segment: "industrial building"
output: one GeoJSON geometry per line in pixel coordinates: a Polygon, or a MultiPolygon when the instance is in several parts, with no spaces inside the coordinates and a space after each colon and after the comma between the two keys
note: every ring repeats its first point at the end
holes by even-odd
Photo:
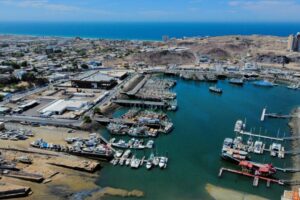
{"type": "Polygon", "coordinates": [[[102,73],[98,71],[90,71],[76,77],[71,80],[71,84],[73,87],[80,88],[84,88],[103,89],[110,89],[117,85],[117,80],[113,77],[102,73]]]}
{"type": "Polygon", "coordinates": [[[64,112],[69,111],[79,111],[89,103],[87,101],[73,100],[67,100],[61,99],[54,102],[48,106],[39,111],[41,115],[45,116],[58,115],[62,115],[64,112]]]}

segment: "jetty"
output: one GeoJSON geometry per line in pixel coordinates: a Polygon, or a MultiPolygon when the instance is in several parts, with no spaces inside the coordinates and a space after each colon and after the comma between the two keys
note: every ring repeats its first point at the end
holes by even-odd
{"type": "Polygon", "coordinates": [[[292,115],[284,115],[276,113],[267,113],[267,108],[265,107],[262,111],[261,118],[259,119],[263,122],[264,121],[266,117],[275,118],[287,119],[293,117],[292,115]]]}
{"type": "Polygon", "coordinates": [[[257,187],[258,185],[260,180],[263,180],[267,182],[267,185],[269,188],[270,184],[271,183],[275,183],[280,185],[284,185],[285,184],[284,181],[276,179],[266,177],[257,175],[254,175],[244,171],[242,171],[226,168],[220,168],[218,176],[220,177],[222,176],[224,172],[229,172],[235,174],[241,175],[253,178],[253,186],[257,187]]]}
{"type": "Polygon", "coordinates": [[[118,99],[116,100],[112,100],[112,102],[117,104],[129,107],[139,107],[144,108],[161,109],[172,109],[172,107],[171,103],[160,101],[150,101],[138,100],[122,99],[118,99]]]}
{"type": "Polygon", "coordinates": [[[100,123],[105,124],[114,123],[119,124],[134,125],[135,123],[134,121],[120,118],[116,118],[102,117],[95,117],[94,120],[100,123]]]}

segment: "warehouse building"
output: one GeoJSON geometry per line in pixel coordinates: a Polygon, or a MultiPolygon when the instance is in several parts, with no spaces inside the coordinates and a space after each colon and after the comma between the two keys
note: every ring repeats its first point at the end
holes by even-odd
{"type": "Polygon", "coordinates": [[[90,71],[72,79],[71,82],[72,86],[78,88],[84,88],[103,89],[110,89],[117,85],[117,80],[111,76],[98,72],[100,71],[94,72],[96,71],[90,71]]]}
{"type": "Polygon", "coordinates": [[[39,111],[41,115],[45,116],[58,115],[62,115],[64,112],[69,111],[79,111],[89,103],[87,101],[73,100],[67,100],[61,99],[54,102],[48,106],[39,111]]]}

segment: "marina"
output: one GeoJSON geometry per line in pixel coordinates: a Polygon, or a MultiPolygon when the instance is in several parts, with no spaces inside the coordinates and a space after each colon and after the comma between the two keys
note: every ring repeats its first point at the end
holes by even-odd
{"type": "MultiPolygon", "coordinates": [[[[254,193],[251,185],[253,181],[249,183],[249,179],[243,179],[226,177],[216,180],[215,178],[222,167],[230,169],[229,163],[224,166],[226,161],[220,160],[220,146],[224,142],[224,138],[232,136],[232,143],[238,136],[243,137],[243,145],[247,145],[248,138],[252,136],[252,151],[243,151],[228,150],[228,154],[235,154],[234,158],[239,159],[243,156],[249,157],[250,161],[254,161],[258,163],[272,163],[277,170],[275,178],[259,178],[255,185],[260,185],[263,181],[270,186],[268,189],[256,190],[254,192],[270,199],[277,199],[284,187],[280,184],[282,180],[287,180],[289,175],[283,171],[297,171],[289,165],[289,140],[287,138],[292,136],[286,134],[285,136],[277,134],[279,126],[281,131],[288,133],[288,128],[281,128],[286,126],[286,119],[276,121],[270,120],[266,121],[263,125],[258,124],[261,112],[261,108],[268,104],[269,108],[281,105],[281,111],[290,112],[292,106],[285,107],[283,102],[286,102],[281,94],[287,89],[280,86],[271,88],[271,90],[263,91],[260,88],[246,82],[242,87],[235,87],[231,84],[225,81],[218,81],[218,86],[227,92],[218,98],[214,95],[210,95],[208,89],[209,84],[203,83],[194,83],[183,80],[176,79],[177,83],[175,89],[179,108],[177,113],[167,112],[175,127],[169,136],[162,136],[155,139],[155,148],[160,152],[168,152],[168,158],[172,160],[168,167],[161,174],[157,174],[161,170],[151,170],[151,173],[146,173],[147,162],[138,170],[131,170],[131,167],[125,167],[129,161],[124,161],[123,166],[117,162],[116,167],[109,163],[103,170],[103,181],[100,180],[100,184],[113,184],[119,187],[132,187],[137,184],[143,183],[142,189],[152,194],[144,199],[152,199],[161,198],[170,199],[168,195],[160,192],[162,188],[153,186],[155,181],[152,174],[153,173],[158,175],[160,180],[164,185],[165,191],[177,186],[171,183],[167,177],[176,175],[177,178],[183,180],[190,188],[182,187],[178,189],[180,192],[177,200],[185,198],[187,193],[194,191],[204,199],[212,199],[208,194],[195,188],[195,184],[189,185],[190,177],[201,177],[201,180],[196,178],[197,187],[204,186],[202,182],[203,178],[207,179],[210,183],[232,188],[245,192],[254,193]],[[269,131],[263,134],[254,133],[256,131],[249,131],[252,135],[241,134],[241,132],[248,133],[246,125],[249,127],[258,127],[262,126],[269,131]],[[254,108],[247,109],[251,104],[246,101],[240,102],[243,99],[261,98],[265,101],[255,104],[254,108]],[[276,90],[276,98],[282,99],[282,101],[272,101],[274,97],[267,98],[263,98],[268,92],[273,94],[272,90],[276,90]],[[259,135],[261,143],[257,143],[257,150],[263,150],[263,154],[257,154],[253,152],[255,142],[259,140],[259,135]],[[284,158],[279,158],[278,143],[284,148],[284,158]],[[242,119],[239,126],[234,127],[236,120],[242,117],[247,117],[247,125],[242,119]],[[133,175],[139,179],[148,180],[143,182],[136,180],[129,184],[126,180],[130,179],[133,175]],[[171,147],[176,146],[182,146],[183,137],[188,146],[184,145],[180,151],[171,147]],[[220,122],[220,124],[209,123],[204,119],[216,121],[220,122]],[[209,141],[220,145],[217,147],[208,144],[209,141]],[[196,152],[204,152],[208,156],[194,154],[196,152]],[[111,177],[118,177],[118,182],[111,181],[111,177]],[[220,105],[220,101],[223,103],[222,110],[216,105],[220,105]],[[192,95],[184,91],[194,91],[192,95]],[[187,172],[183,174],[179,172],[183,169],[187,172]],[[223,102],[223,99],[229,101],[228,103],[223,102]],[[270,147],[275,153],[271,154],[270,147]],[[221,113],[226,112],[226,117],[221,113]],[[243,92],[247,89],[247,93],[243,92]],[[285,138],[282,142],[281,138],[285,138]]],[[[150,154],[145,154],[141,151],[135,151],[135,158],[148,160],[150,154]]],[[[128,109],[122,108],[115,113],[113,117],[119,117],[128,112],[128,109]]],[[[121,136],[126,141],[128,141],[127,136],[121,136]]],[[[110,134],[107,130],[106,136],[110,138],[110,134]]],[[[284,181],[285,185],[289,183],[284,181]]],[[[292,101],[296,104],[296,100],[292,101]]],[[[254,176],[250,176],[254,180],[254,176]]]]}

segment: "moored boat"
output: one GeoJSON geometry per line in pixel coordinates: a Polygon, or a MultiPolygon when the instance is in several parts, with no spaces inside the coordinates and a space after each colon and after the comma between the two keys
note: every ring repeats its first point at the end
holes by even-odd
{"type": "Polygon", "coordinates": [[[233,78],[229,80],[229,83],[232,84],[242,86],[244,84],[244,80],[243,79],[233,78]]]}
{"type": "Polygon", "coordinates": [[[222,94],[223,92],[221,88],[217,88],[216,86],[211,86],[210,88],[209,86],[209,91],[212,92],[219,94],[222,94]]]}

